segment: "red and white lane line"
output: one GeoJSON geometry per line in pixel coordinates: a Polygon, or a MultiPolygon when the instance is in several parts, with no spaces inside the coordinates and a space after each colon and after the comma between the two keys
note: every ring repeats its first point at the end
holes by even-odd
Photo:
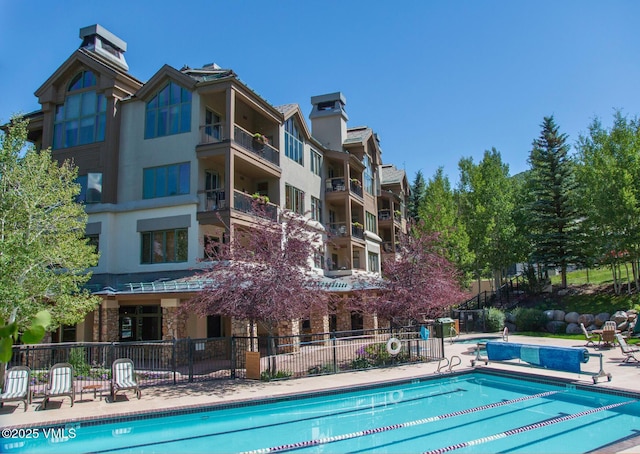
{"type": "Polygon", "coordinates": [[[439,454],[467,447],[481,444],[536,429],[548,426],[577,418],[629,404],[637,402],[636,400],[612,404],[561,417],[555,418],[541,422],[528,425],[513,429],[500,433],[477,439],[452,445],[446,447],[433,450],[425,451],[424,454],[439,454]]]}
{"type": "Polygon", "coordinates": [[[309,440],[250,451],[242,454],[264,454],[289,451],[304,448],[336,442],[379,433],[433,422],[454,417],[521,402],[544,397],[559,393],[561,391],[549,391],[532,395],[485,405],[468,409],[462,410],[422,419],[370,429],[354,432],[346,434],[309,440]]]}

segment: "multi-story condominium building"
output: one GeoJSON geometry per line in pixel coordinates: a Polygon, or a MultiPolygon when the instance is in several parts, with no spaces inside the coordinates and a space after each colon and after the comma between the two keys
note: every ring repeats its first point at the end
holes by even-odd
{"type": "MultiPolygon", "coordinates": [[[[89,217],[86,234],[101,252],[89,286],[103,301],[84,323],[57,333],[60,340],[115,341],[224,336],[246,332],[246,325],[214,315],[204,319],[179,313],[180,304],[200,289],[195,275],[202,266],[207,238],[222,238],[226,226],[249,227],[256,221],[252,200],[257,195],[268,197],[267,215],[275,221],[282,209],[310,217],[315,227],[332,239],[314,258],[317,273],[325,279],[324,291],[347,291],[354,273],[380,273],[381,257],[396,240],[397,231],[405,226],[404,197],[409,189],[404,171],[382,164],[378,136],[367,127],[347,128],[346,99],[340,92],[312,97],[311,131],[298,104],[272,106],[240,80],[234,72],[211,64],[198,69],[163,66],[145,83],[130,75],[124,56],[128,44],[97,24],[80,30],[82,45],[35,91],[42,109],[30,115],[29,139],[41,148],[51,147],[55,160],[72,159],[78,168],[83,200],[89,217]]],[[[303,322],[314,331],[339,330],[375,326],[376,318],[339,314],[332,318],[326,316],[303,322]]]]}

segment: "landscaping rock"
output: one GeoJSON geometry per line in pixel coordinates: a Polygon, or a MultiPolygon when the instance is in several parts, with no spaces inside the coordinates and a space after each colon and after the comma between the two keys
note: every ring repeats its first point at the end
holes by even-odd
{"type": "Polygon", "coordinates": [[[548,310],[544,311],[544,313],[545,317],[546,315],[547,320],[551,321],[554,320],[554,310],[548,310]]]}
{"type": "Polygon", "coordinates": [[[554,316],[553,320],[558,321],[563,321],[564,323],[566,315],[564,311],[560,310],[554,310],[554,316]]]}
{"type": "Polygon", "coordinates": [[[561,333],[566,331],[566,324],[564,321],[560,321],[554,320],[546,324],[546,328],[548,332],[553,333],[561,333]]]}
{"type": "Polygon", "coordinates": [[[566,328],[566,334],[582,334],[582,331],[580,326],[576,323],[569,323],[566,328]]]}
{"type": "Polygon", "coordinates": [[[595,316],[595,319],[594,324],[595,324],[599,327],[600,327],[605,324],[604,323],[610,319],[610,314],[608,313],[600,313],[595,316]]]}
{"type": "Polygon", "coordinates": [[[564,321],[569,324],[574,323],[574,324],[579,322],[578,321],[580,316],[580,314],[576,312],[570,312],[566,314],[564,318],[564,321]]]}
{"type": "Polygon", "coordinates": [[[578,324],[583,323],[585,327],[589,326],[593,324],[594,324],[595,318],[593,314],[582,314],[578,317],[577,322],[578,324]]]}
{"type": "Polygon", "coordinates": [[[509,333],[515,332],[516,331],[516,327],[515,323],[509,322],[505,322],[505,327],[508,329],[509,333]]]}
{"type": "Polygon", "coordinates": [[[626,323],[628,320],[628,316],[626,312],[622,311],[617,311],[611,316],[611,320],[615,321],[618,326],[623,323],[626,323]]]}

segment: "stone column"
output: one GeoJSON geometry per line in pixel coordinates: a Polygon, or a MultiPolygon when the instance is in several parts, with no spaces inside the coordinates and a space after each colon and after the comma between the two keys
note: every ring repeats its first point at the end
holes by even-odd
{"type": "Polygon", "coordinates": [[[378,328],[378,320],[377,315],[373,314],[363,314],[363,329],[366,330],[373,330],[378,328]]]}
{"type": "Polygon", "coordinates": [[[336,315],[336,331],[351,331],[352,327],[351,320],[351,312],[344,307],[344,303],[340,302],[337,306],[336,315]]]}
{"type": "Polygon", "coordinates": [[[103,299],[96,311],[94,315],[93,334],[93,340],[95,341],[108,342],[119,341],[119,303],[117,300],[103,299]]]}
{"type": "Polygon", "coordinates": [[[187,337],[187,314],[179,312],[180,303],[180,299],[176,298],[161,298],[162,318],[162,339],[167,340],[182,339],[187,337]]]}
{"type": "Polygon", "coordinates": [[[322,315],[315,315],[310,318],[311,329],[311,333],[314,334],[313,339],[315,341],[325,340],[325,342],[329,340],[330,336],[328,333],[330,328],[329,325],[329,317],[326,313],[322,315]],[[315,334],[318,333],[326,333],[321,336],[315,334]]]}
{"type": "Polygon", "coordinates": [[[300,349],[300,322],[297,320],[289,320],[280,322],[278,326],[278,336],[291,336],[287,339],[283,339],[281,343],[287,346],[280,347],[277,352],[273,352],[271,353],[276,354],[298,352],[300,349]]]}

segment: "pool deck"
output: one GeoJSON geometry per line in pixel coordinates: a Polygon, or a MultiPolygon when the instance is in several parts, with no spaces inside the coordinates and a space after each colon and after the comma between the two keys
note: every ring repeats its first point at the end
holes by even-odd
{"type": "MultiPolygon", "coordinates": [[[[137,400],[132,392],[126,392],[124,396],[119,395],[116,402],[108,403],[99,397],[93,399],[93,392],[85,392],[82,399],[77,393],[74,406],[70,407],[68,398],[53,398],[49,403],[46,410],[40,410],[41,399],[35,399],[25,413],[22,403],[7,403],[0,410],[0,428],[12,427],[39,426],[130,415],[140,413],[171,410],[253,400],[363,385],[437,375],[438,362],[419,364],[279,381],[267,382],[247,380],[228,380],[143,388],[141,400],[137,400]]],[[[640,368],[634,363],[622,363],[624,356],[618,346],[602,350],[589,347],[589,353],[603,353],[603,370],[613,376],[609,383],[606,378],[600,378],[596,387],[640,393],[640,368]]],[[[498,369],[566,379],[585,385],[594,386],[592,375],[560,372],[504,363],[491,363],[487,366],[482,362],[475,367],[498,369]]],[[[461,364],[453,368],[454,372],[471,369],[471,360],[475,358],[474,343],[450,343],[448,338],[445,342],[445,357],[459,356],[461,364]]],[[[510,335],[509,342],[570,347],[583,347],[585,342],[572,340],[540,338],[510,335]]],[[[622,443],[600,453],[608,452],[640,453],[640,436],[622,443]]],[[[582,371],[596,373],[600,370],[599,358],[593,356],[587,364],[582,365],[582,371]]],[[[468,339],[482,335],[462,335],[460,339],[468,339]]]]}

